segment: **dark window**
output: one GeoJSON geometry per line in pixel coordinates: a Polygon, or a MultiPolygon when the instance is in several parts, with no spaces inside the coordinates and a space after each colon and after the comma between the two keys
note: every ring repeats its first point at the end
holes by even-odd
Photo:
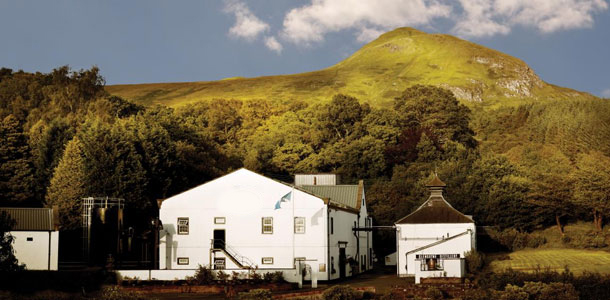
{"type": "Polygon", "coordinates": [[[177,223],[178,227],[177,225],[178,234],[181,235],[188,235],[189,233],[189,218],[178,218],[177,223]]]}
{"type": "Polygon", "coordinates": [[[188,265],[189,263],[189,258],[187,257],[178,257],[177,260],[178,265],[188,265]]]}
{"type": "Polygon", "coordinates": [[[332,216],[330,219],[330,233],[333,234],[334,234],[334,224],[332,216]]]}
{"type": "Polygon", "coordinates": [[[437,258],[427,258],[421,260],[421,270],[424,271],[428,271],[443,270],[443,262],[441,259],[437,258]]]}
{"type": "Polygon", "coordinates": [[[33,237],[27,237],[26,240],[29,241],[33,241],[33,237]]]}

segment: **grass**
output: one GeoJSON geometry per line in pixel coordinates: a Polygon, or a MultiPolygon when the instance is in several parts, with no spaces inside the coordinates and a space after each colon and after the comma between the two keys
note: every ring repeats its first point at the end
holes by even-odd
{"type": "Polygon", "coordinates": [[[511,268],[517,271],[521,271],[530,272],[535,270],[539,267],[543,269],[548,268],[555,271],[561,272],[567,266],[570,270],[576,274],[581,274],[585,271],[589,271],[610,274],[610,253],[606,251],[598,250],[566,249],[546,249],[526,249],[513,252],[508,254],[511,259],[498,260],[499,256],[504,256],[500,254],[489,255],[491,261],[488,267],[493,271],[499,271],[511,268]]]}
{"type": "Polygon", "coordinates": [[[336,93],[345,93],[376,106],[388,106],[403,89],[416,84],[428,84],[458,88],[467,93],[479,95],[487,107],[496,107],[500,105],[515,105],[528,101],[548,99],[593,98],[588,94],[555,86],[540,81],[524,62],[508,55],[447,35],[426,33],[410,28],[399,28],[381,36],[338,64],[322,70],[299,74],[251,78],[233,77],[217,81],[120,85],[106,86],[108,92],[144,105],[160,104],[170,106],[180,106],[188,103],[219,98],[247,100],[260,99],[283,102],[289,101],[328,102],[336,93]],[[526,78],[531,85],[531,95],[516,95],[508,89],[501,87],[500,81],[526,78]]]}

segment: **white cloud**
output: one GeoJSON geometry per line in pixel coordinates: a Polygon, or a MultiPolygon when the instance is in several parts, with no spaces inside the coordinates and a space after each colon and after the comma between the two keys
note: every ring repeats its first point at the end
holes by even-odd
{"type": "Polygon", "coordinates": [[[269,24],[260,20],[257,16],[253,14],[245,3],[235,0],[226,0],[225,5],[224,12],[234,14],[236,20],[234,25],[229,30],[229,35],[239,38],[243,38],[250,41],[255,39],[264,32],[269,30],[269,24]]]}
{"type": "Polygon", "coordinates": [[[271,36],[272,37],[266,37],[265,40],[265,44],[267,48],[279,54],[282,52],[283,48],[283,46],[279,43],[275,37],[271,36]]]}
{"type": "Polygon", "coordinates": [[[473,37],[492,36],[498,34],[507,34],[513,26],[533,27],[543,33],[550,33],[554,31],[593,27],[593,15],[606,10],[608,6],[605,0],[492,0],[488,1],[482,0],[459,0],[464,13],[458,19],[453,31],[461,36],[473,37]]]}
{"type": "Polygon", "coordinates": [[[323,41],[326,34],[348,29],[357,29],[357,38],[362,41],[370,39],[372,35],[398,27],[405,26],[428,25],[434,19],[440,17],[448,17],[451,10],[450,6],[435,0],[377,0],[373,1],[351,0],[312,0],[310,4],[290,10],[285,17],[283,23],[282,37],[297,44],[308,44],[323,41]]]}
{"type": "Polygon", "coordinates": [[[283,47],[281,41],[290,42],[299,45],[308,45],[322,42],[329,33],[347,30],[354,32],[356,40],[363,43],[371,41],[384,32],[403,26],[432,27],[442,24],[451,26],[453,33],[466,38],[477,37],[486,37],[509,34],[514,27],[530,28],[545,34],[565,30],[593,27],[594,23],[594,16],[608,9],[607,0],[430,0],[309,0],[305,5],[291,9],[285,14],[282,26],[270,34],[271,29],[270,25],[253,14],[243,0],[225,0],[224,12],[235,15],[235,23],[229,30],[229,35],[251,41],[262,38],[267,48],[278,53],[282,53],[283,47]]]}
{"type": "Polygon", "coordinates": [[[606,89],[601,92],[601,96],[605,98],[610,98],[610,88],[609,88],[607,89],[606,89]]]}

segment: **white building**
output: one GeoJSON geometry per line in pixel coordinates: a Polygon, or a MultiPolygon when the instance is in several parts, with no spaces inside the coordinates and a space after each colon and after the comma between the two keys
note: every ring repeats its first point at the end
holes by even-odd
{"type": "MultiPolygon", "coordinates": [[[[163,225],[159,244],[160,270],[194,270],[200,265],[231,271],[242,271],[255,266],[262,272],[282,270],[286,280],[295,282],[302,278],[306,280],[314,278],[321,280],[330,280],[349,276],[372,268],[372,236],[370,232],[353,231],[353,227],[371,226],[371,219],[367,214],[364,188],[362,182],[358,185],[336,185],[336,179],[324,181],[332,185],[305,185],[295,186],[274,180],[242,168],[236,171],[164,200],[160,208],[160,219],[163,225]]],[[[303,177],[316,175],[298,175],[295,182],[314,183],[303,177]]]]}
{"type": "Polygon", "coordinates": [[[54,221],[53,209],[47,208],[0,208],[0,212],[5,212],[16,222],[9,233],[14,237],[14,241],[12,245],[14,253],[20,265],[24,264],[27,270],[58,270],[58,247],[59,233],[55,222],[54,221]]]}
{"type": "Polygon", "coordinates": [[[443,191],[446,185],[436,176],[427,186],[430,191],[430,196],[421,206],[412,213],[396,222],[397,248],[397,272],[400,277],[414,276],[417,284],[422,277],[463,277],[465,273],[465,254],[476,248],[476,239],[475,224],[472,218],[461,213],[452,207],[443,197],[443,191]]]}

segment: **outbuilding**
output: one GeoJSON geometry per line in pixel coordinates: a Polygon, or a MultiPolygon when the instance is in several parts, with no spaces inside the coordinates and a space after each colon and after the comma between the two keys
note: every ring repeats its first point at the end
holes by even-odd
{"type": "Polygon", "coordinates": [[[396,222],[397,256],[397,274],[401,277],[414,276],[417,284],[422,277],[463,277],[465,273],[465,255],[476,248],[476,228],[472,217],[463,214],[455,209],[444,199],[443,192],[446,186],[435,173],[434,179],[427,184],[430,194],[429,198],[419,207],[410,214],[396,222]]]}
{"type": "Polygon", "coordinates": [[[59,233],[54,216],[54,210],[50,208],[0,208],[0,212],[4,212],[8,214],[10,218],[14,220],[15,224],[9,233],[15,238],[12,247],[19,264],[23,264],[27,270],[58,270],[58,249],[59,233]]]}

